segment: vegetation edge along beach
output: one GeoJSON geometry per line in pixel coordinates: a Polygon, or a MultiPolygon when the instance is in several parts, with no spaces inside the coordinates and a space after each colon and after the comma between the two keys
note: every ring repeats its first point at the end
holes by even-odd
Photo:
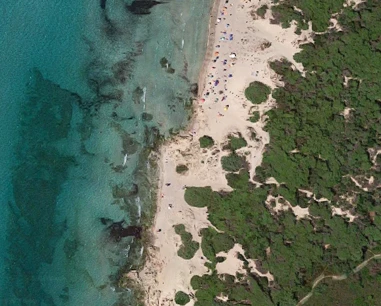
{"type": "MultiPolygon", "coordinates": [[[[257,98],[246,96],[256,104],[247,111],[247,100],[230,100],[245,105],[246,124],[240,125],[225,118],[239,112],[231,102],[222,115],[207,121],[211,127],[203,127],[192,121],[190,135],[183,134],[167,145],[164,158],[171,157],[173,168],[182,161],[189,169],[186,174],[172,175],[169,169],[166,177],[183,178],[182,183],[195,172],[198,176],[193,185],[186,185],[184,189],[185,205],[177,198],[173,208],[189,212],[185,218],[178,218],[167,213],[169,223],[181,219],[185,228],[201,246],[192,259],[187,260],[171,258],[172,262],[164,271],[178,280],[175,287],[168,288],[154,282],[148,283],[158,290],[149,292],[148,305],[154,305],[152,298],[174,305],[175,291],[189,294],[191,305],[216,305],[230,303],[237,305],[315,305],[344,304],[351,300],[354,305],[376,305],[380,299],[379,285],[381,228],[379,186],[380,175],[379,156],[380,148],[379,131],[381,88],[377,75],[381,68],[381,61],[377,17],[381,12],[375,1],[347,4],[343,1],[322,1],[320,6],[311,10],[310,2],[299,3],[299,7],[281,2],[267,3],[268,9],[257,16],[254,7],[246,8],[251,17],[255,16],[258,28],[267,20],[274,24],[281,24],[284,29],[277,27],[278,35],[296,40],[312,27],[311,40],[306,39],[295,56],[272,59],[266,72],[272,72],[275,83],[267,83],[257,98]],[[229,156],[242,156],[248,162],[220,165],[229,156]],[[251,155],[256,142],[263,144],[256,152],[263,153],[263,160],[251,155]],[[214,140],[201,148],[198,140],[206,136],[214,140]],[[259,122],[251,122],[252,111],[259,112],[259,122]],[[232,140],[244,138],[246,146],[232,144],[232,140]],[[182,271],[191,271],[190,286],[186,284],[189,278],[182,271]],[[177,262],[185,266],[185,270],[175,270],[177,262]],[[331,28],[329,17],[336,13],[334,22],[331,28]],[[270,144],[265,142],[267,132],[271,138],[270,144]],[[224,128],[224,124],[234,126],[230,131],[224,128]],[[357,269],[363,262],[368,264],[361,270],[357,269]],[[204,185],[203,174],[210,180],[204,185]],[[208,166],[206,173],[200,163],[208,166]],[[268,98],[263,102],[264,93],[268,98]],[[212,128],[220,127],[220,132],[212,128]],[[335,275],[347,275],[342,278],[335,275]]],[[[208,104],[207,97],[204,105],[210,105],[210,110],[200,104],[196,115],[198,120],[208,118],[218,111],[216,104],[208,104]]],[[[278,41],[268,39],[259,45],[271,50],[278,41]]],[[[168,202],[165,194],[159,202],[160,209],[167,209],[168,202]]],[[[165,230],[166,237],[176,236],[168,232],[172,230],[168,226],[165,230]]],[[[256,80],[246,78],[246,87],[256,80]]],[[[172,247],[177,251],[176,237],[172,247]]],[[[161,246],[171,247],[165,240],[161,246]]],[[[259,67],[255,76],[263,71],[259,67]]],[[[237,57],[244,56],[237,51],[237,57]]]]}

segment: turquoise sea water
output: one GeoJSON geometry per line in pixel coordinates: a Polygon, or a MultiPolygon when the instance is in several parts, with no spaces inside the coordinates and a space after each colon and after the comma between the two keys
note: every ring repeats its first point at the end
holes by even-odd
{"type": "Polygon", "coordinates": [[[99,1],[17,0],[10,3],[2,2],[0,13],[0,90],[1,94],[0,149],[0,305],[115,305],[133,305],[130,292],[117,287],[118,273],[141,248],[135,238],[127,237],[118,242],[110,241],[107,227],[100,220],[125,221],[125,225],[139,225],[141,216],[152,204],[152,178],[147,160],[147,148],[152,147],[156,136],[186,124],[187,113],[183,106],[189,101],[191,83],[195,83],[203,59],[209,10],[212,0],[171,0],[150,8],[150,15],[134,15],[126,8],[132,1],[108,0],[103,10],[99,1]],[[159,62],[164,56],[176,71],[170,74],[159,62]]]}

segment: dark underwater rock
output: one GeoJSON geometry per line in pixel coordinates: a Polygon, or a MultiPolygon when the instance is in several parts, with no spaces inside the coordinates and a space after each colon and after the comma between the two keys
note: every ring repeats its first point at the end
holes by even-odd
{"type": "Polygon", "coordinates": [[[161,57],[160,63],[161,67],[166,70],[167,73],[173,74],[175,73],[175,69],[171,67],[171,65],[167,59],[168,58],[163,57],[162,59],[161,57]]]}
{"type": "Polygon", "coordinates": [[[116,23],[111,20],[106,14],[104,14],[103,27],[103,29],[109,39],[114,40],[119,36],[122,35],[122,31],[117,27],[116,23]]]}
{"type": "Polygon", "coordinates": [[[159,4],[165,3],[165,2],[141,0],[136,0],[131,3],[132,4],[127,6],[128,11],[136,15],[146,15],[151,13],[150,10],[153,7],[159,4]]]}
{"type": "Polygon", "coordinates": [[[160,59],[160,64],[162,68],[167,68],[167,64],[168,66],[169,64],[168,60],[164,57],[160,59]]]}
{"type": "Polygon", "coordinates": [[[138,86],[138,88],[137,86],[133,92],[133,100],[135,104],[140,104],[140,103],[142,100],[143,94],[144,96],[144,90],[138,86]]]}
{"type": "Polygon", "coordinates": [[[113,65],[112,69],[113,75],[115,80],[122,84],[125,84],[128,79],[131,79],[132,75],[133,64],[132,60],[125,59],[125,60],[120,61],[113,65]]]}
{"type": "Polygon", "coordinates": [[[142,115],[142,120],[145,121],[151,121],[153,119],[153,115],[145,112],[143,112],[142,115]]]}
{"type": "Polygon", "coordinates": [[[114,242],[120,242],[123,237],[133,236],[138,239],[142,238],[141,237],[142,230],[143,230],[141,226],[129,226],[125,227],[123,226],[125,222],[123,220],[118,222],[114,222],[112,219],[108,218],[103,218],[104,217],[100,218],[100,220],[103,225],[107,226],[107,230],[109,231],[109,238],[114,242]]]}
{"type": "Polygon", "coordinates": [[[199,95],[198,94],[198,84],[196,83],[192,83],[194,84],[191,84],[190,88],[190,92],[195,96],[199,95]]]}
{"type": "Polygon", "coordinates": [[[110,233],[110,237],[113,241],[118,242],[124,237],[132,236],[138,239],[142,238],[141,237],[142,227],[140,226],[131,226],[123,227],[124,220],[119,222],[115,222],[111,225],[108,228],[108,229],[110,233]]]}
{"type": "Polygon", "coordinates": [[[129,191],[129,196],[134,196],[138,194],[139,190],[139,188],[137,184],[133,183],[129,191]]]}
{"type": "Polygon", "coordinates": [[[117,199],[123,199],[128,197],[135,196],[138,194],[139,190],[139,188],[137,184],[133,183],[132,185],[127,188],[122,185],[117,185],[113,186],[113,197],[117,199]]]}
{"type": "Polygon", "coordinates": [[[106,0],[100,0],[100,7],[104,10],[106,7],[106,0]]]}
{"type": "Polygon", "coordinates": [[[113,220],[109,218],[102,218],[104,217],[100,218],[101,223],[104,225],[109,225],[113,223],[113,220]]]}
{"type": "Polygon", "coordinates": [[[167,70],[166,71],[167,73],[174,74],[175,73],[175,69],[169,66],[167,70]]]}

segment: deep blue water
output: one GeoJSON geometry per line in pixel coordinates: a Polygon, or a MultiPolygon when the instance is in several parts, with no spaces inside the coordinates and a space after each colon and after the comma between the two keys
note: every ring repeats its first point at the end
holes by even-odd
{"type": "Polygon", "coordinates": [[[133,265],[142,249],[138,240],[129,236],[117,242],[111,241],[103,218],[109,223],[123,220],[125,225],[140,225],[142,215],[149,211],[155,196],[152,187],[156,179],[147,160],[149,149],[153,147],[156,136],[181,127],[186,123],[187,114],[184,105],[189,102],[191,83],[197,82],[197,74],[203,59],[210,0],[172,0],[151,9],[151,15],[136,16],[125,8],[131,1],[106,1],[106,9],[101,9],[99,1],[17,0],[10,3],[2,1],[0,19],[0,104],[0,178],[0,305],[112,305],[118,302],[127,305],[133,304],[131,292],[117,286],[121,268],[133,265]],[[161,67],[160,61],[165,56],[176,71],[172,74],[161,67]]]}

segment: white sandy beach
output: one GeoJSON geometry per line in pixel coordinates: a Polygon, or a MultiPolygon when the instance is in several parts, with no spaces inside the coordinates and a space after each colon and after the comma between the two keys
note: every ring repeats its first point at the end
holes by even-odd
{"type": "MultiPolygon", "coordinates": [[[[225,172],[221,166],[221,158],[225,153],[222,148],[230,134],[241,133],[248,143],[247,147],[240,149],[238,153],[244,153],[250,166],[250,176],[252,181],[257,166],[261,164],[263,151],[269,140],[269,134],[263,131],[266,120],[265,112],[276,105],[271,96],[266,103],[255,105],[245,99],[244,90],[252,81],[260,81],[273,88],[282,85],[269,67],[268,61],[283,57],[295,64],[295,69],[303,70],[302,65],[294,63],[293,56],[298,51],[299,44],[310,40],[309,31],[305,31],[299,36],[295,34],[293,28],[283,29],[278,25],[270,24],[270,12],[268,11],[265,19],[255,19],[251,13],[267,2],[258,0],[247,1],[217,1],[211,19],[209,43],[204,66],[200,74],[200,96],[196,103],[194,117],[188,129],[166,143],[161,149],[159,198],[157,204],[157,212],[152,233],[154,237],[153,246],[149,247],[147,261],[143,270],[138,273],[134,272],[130,273],[143,287],[146,294],[145,305],[175,305],[174,298],[176,292],[181,290],[188,293],[194,293],[189,282],[193,275],[201,275],[209,272],[204,265],[205,259],[200,248],[191,260],[186,260],[176,255],[182,240],[174,231],[173,225],[184,224],[187,231],[191,233],[195,241],[201,242],[200,229],[210,226],[207,209],[191,207],[184,200],[184,186],[211,186],[213,190],[231,190],[225,178],[225,172]],[[216,144],[211,149],[201,149],[198,140],[203,135],[211,136],[216,144]],[[180,164],[188,165],[189,171],[183,175],[176,173],[175,167],[180,164]],[[248,120],[254,110],[260,111],[260,120],[256,123],[252,123],[248,120]],[[257,136],[254,141],[250,137],[253,130],[257,136]],[[267,48],[263,48],[263,43],[272,44],[267,48]],[[236,56],[231,58],[233,52],[236,56]]],[[[245,251],[238,245],[225,255],[228,259],[217,267],[217,272],[234,274],[242,268],[235,258],[236,250],[245,251]]],[[[271,281],[271,273],[257,273],[271,281]]],[[[251,259],[251,268],[255,271],[255,259],[251,259]]],[[[193,305],[195,300],[191,299],[189,305],[193,305]]]]}

